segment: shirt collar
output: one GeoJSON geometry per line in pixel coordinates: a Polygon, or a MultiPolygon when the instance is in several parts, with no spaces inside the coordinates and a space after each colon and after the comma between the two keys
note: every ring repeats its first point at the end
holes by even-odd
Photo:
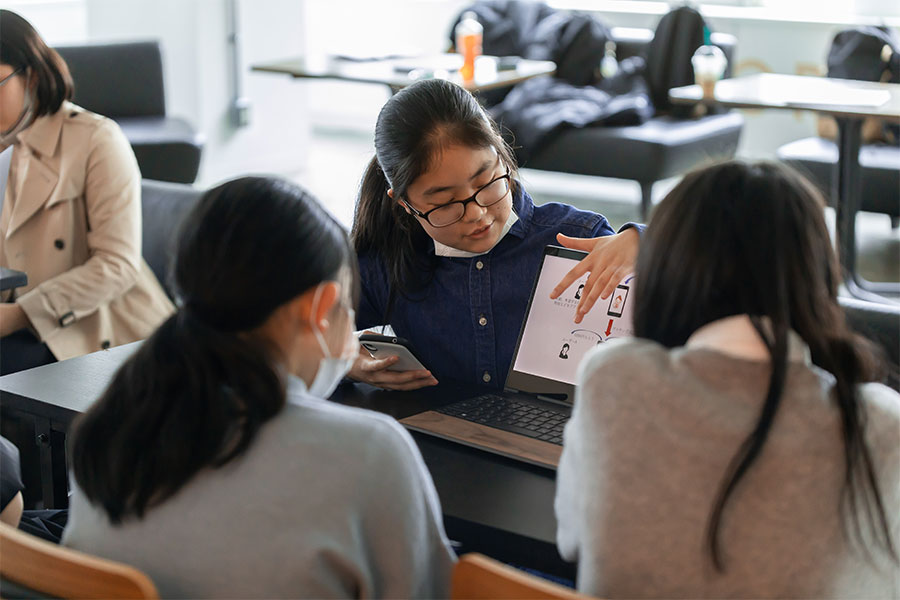
{"type": "Polygon", "coordinates": [[[54,156],[58,144],[64,119],[73,107],[69,102],[65,102],[55,113],[39,117],[24,131],[18,135],[18,141],[34,150],[42,157],[54,156]]]}
{"type": "Polygon", "coordinates": [[[513,202],[513,209],[519,218],[509,231],[508,235],[523,239],[527,236],[531,226],[531,222],[534,211],[534,206],[533,201],[529,194],[525,191],[523,185],[517,180],[514,185],[513,202]]]}
{"type": "MultiPolygon", "coordinates": [[[[726,354],[742,359],[758,361],[767,361],[771,358],[769,352],[752,323],[749,315],[743,314],[720,319],[703,326],[694,332],[686,342],[686,347],[692,349],[707,349],[726,354]]],[[[793,331],[788,332],[788,360],[811,364],[810,352],[808,347],[799,335],[793,331]]]]}
{"type": "Polygon", "coordinates": [[[310,402],[323,401],[311,395],[305,382],[300,378],[292,374],[286,374],[286,399],[287,403],[299,406],[307,404],[310,402]]]}

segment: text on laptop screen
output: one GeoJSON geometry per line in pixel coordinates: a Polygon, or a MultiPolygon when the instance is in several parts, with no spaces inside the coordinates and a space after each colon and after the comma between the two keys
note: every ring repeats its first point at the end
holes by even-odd
{"type": "Polygon", "coordinates": [[[586,354],[597,345],[609,339],[633,335],[632,316],[633,300],[630,296],[633,280],[632,274],[624,277],[611,296],[604,300],[599,298],[580,324],[574,322],[576,308],[580,300],[588,274],[576,281],[556,299],[549,298],[551,291],[578,261],[574,259],[545,254],[515,361],[513,370],[574,385],[579,364],[586,354]]]}

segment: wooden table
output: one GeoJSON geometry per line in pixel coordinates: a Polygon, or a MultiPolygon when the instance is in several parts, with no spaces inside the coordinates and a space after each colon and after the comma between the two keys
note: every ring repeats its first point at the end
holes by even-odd
{"type": "MultiPolygon", "coordinates": [[[[433,478],[441,501],[445,525],[451,539],[462,541],[465,551],[480,551],[503,560],[563,577],[574,579],[575,565],[561,561],[555,546],[556,521],[553,506],[555,491],[555,472],[426,435],[413,434],[433,478]]],[[[0,408],[4,416],[32,422],[40,454],[42,495],[45,508],[67,507],[67,479],[66,434],[73,420],[92,405],[106,387],[119,367],[141,344],[135,343],[0,377],[0,408]]],[[[389,392],[361,384],[342,384],[332,397],[334,401],[385,413],[399,419],[435,408],[474,394],[476,387],[443,383],[435,388],[413,392],[389,392]]]]}
{"type": "Polygon", "coordinates": [[[371,60],[350,60],[337,57],[328,57],[320,61],[300,57],[252,65],[252,71],[290,75],[295,78],[332,79],[353,82],[381,84],[390,87],[392,94],[422,78],[439,77],[454,82],[473,92],[513,86],[518,83],[534,77],[554,74],[556,69],[555,62],[518,59],[513,69],[498,70],[498,57],[482,56],[477,61],[474,81],[463,82],[458,71],[463,59],[457,54],[438,54],[425,56],[371,60]]]}
{"type": "Polygon", "coordinates": [[[704,99],[699,84],[670,89],[669,96],[674,103],[691,104],[704,101],[735,108],[807,110],[832,116],[836,119],[839,130],[839,153],[837,191],[835,200],[838,250],[845,283],[849,293],[858,298],[880,302],[885,301],[878,293],[900,293],[900,285],[893,283],[870,282],[861,277],[856,268],[855,218],[860,206],[860,179],[859,154],[863,119],[872,116],[900,124],[900,84],[891,84],[780,74],[758,74],[718,81],[712,99],[704,99]]]}

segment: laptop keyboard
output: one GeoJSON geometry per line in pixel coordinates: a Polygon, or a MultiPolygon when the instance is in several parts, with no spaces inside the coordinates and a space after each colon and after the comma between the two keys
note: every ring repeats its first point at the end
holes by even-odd
{"type": "Polygon", "coordinates": [[[440,413],[558,445],[562,445],[563,429],[569,418],[569,413],[562,408],[556,409],[551,407],[537,406],[501,396],[488,394],[448,405],[436,410],[440,413]]]}

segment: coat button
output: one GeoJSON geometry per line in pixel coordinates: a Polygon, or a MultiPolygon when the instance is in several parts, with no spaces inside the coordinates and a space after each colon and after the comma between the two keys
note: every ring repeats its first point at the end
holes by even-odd
{"type": "Polygon", "coordinates": [[[491,380],[491,376],[489,372],[485,371],[483,374],[482,378],[485,383],[489,383],[491,380]]]}
{"type": "Polygon", "coordinates": [[[54,245],[57,249],[62,250],[65,246],[65,242],[61,239],[57,239],[54,241],[54,245]]]}
{"type": "Polygon", "coordinates": [[[110,341],[108,340],[103,340],[101,344],[101,348],[104,350],[106,350],[110,348],[110,341]]]}
{"type": "Polygon", "coordinates": [[[488,321],[484,315],[481,315],[478,321],[479,325],[483,327],[486,326],[488,321]]]}
{"type": "Polygon", "coordinates": [[[484,268],[484,263],[480,260],[475,263],[476,269],[481,270],[484,268]]]}

